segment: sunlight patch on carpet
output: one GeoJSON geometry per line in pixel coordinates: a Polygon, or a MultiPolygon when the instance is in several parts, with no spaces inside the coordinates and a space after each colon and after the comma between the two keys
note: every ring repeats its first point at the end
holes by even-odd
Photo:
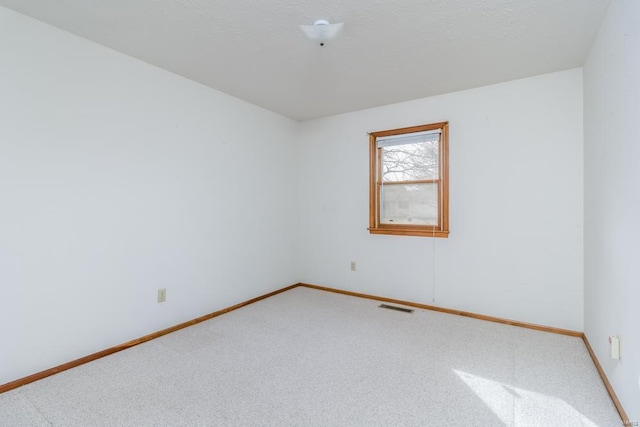
{"type": "Polygon", "coordinates": [[[459,370],[453,369],[454,373],[468,386],[501,421],[508,425],[514,424],[539,425],[548,425],[552,423],[556,425],[583,425],[587,427],[597,427],[596,424],[565,401],[559,398],[516,387],[459,370]]]}

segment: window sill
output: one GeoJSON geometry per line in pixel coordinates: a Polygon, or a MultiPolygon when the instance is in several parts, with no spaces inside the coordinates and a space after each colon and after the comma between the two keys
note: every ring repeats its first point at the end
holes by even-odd
{"type": "Polygon", "coordinates": [[[368,228],[370,234],[398,235],[405,236],[428,237],[448,238],[449,231],[444,231],[438,230],[438,231],[405,227],[401,228],[391,227],[385,227],[383,228],[368,228]]]}

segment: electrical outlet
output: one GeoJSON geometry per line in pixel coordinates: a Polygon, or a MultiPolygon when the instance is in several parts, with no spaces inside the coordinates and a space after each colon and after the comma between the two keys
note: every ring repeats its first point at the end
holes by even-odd
{"type": "Polygon", "coordinates": [[[608,342],[609,340],[610,350],[610,355],[612,359],[620,359],[620,340],[618,336],[610,336],[608,342]]]}
{"type": "Polygon", "coordinates": [[[157,294],[157,301],[158,303],[165,302],[166,300],[166,288],[161,288],[163,289],[158,289],[157,294]]]}
{"type": "Polygon", "coordinates": [[[356,271],[356,263],[355,261],[351,261],[350,266],[350,270],[352,271],[356,271]]]}

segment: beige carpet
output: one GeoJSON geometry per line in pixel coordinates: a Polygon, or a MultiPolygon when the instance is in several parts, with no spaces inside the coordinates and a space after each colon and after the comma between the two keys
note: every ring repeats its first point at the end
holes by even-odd
{"type": "Polygon", "coordinates": [[[378,308],[379,302],[304,288],[294,289],[197,325],[0,395],[0,426],[162,426],[166,425],[285,426],[612,426],[622,424],[581,339],[418,309],[410,314],[378,308]]]}

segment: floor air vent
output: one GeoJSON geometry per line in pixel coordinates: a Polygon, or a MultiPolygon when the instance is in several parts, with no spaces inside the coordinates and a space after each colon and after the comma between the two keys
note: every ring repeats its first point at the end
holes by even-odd
{"type": "Polygon", "coordinates": [[[393,306],[385,304],[382,304],[378,307],[397,311],[408,313],[411,313],[415,310],[401,307],[393,306]]]}

